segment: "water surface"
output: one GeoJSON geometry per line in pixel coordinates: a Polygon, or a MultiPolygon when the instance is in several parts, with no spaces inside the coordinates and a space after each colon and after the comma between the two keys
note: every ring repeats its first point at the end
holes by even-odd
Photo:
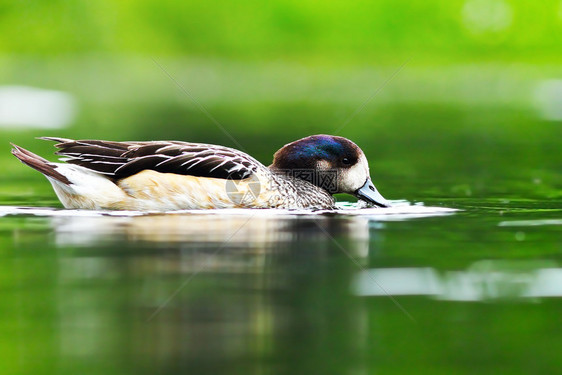
{"type": "Polygon", "coordinates": [[[561,364],[556,349],[562,343],[561,298],[561,209],[544,201],[500,202],[481,200],[457,201],[457,211],[398,202],[399,209],[354,210],[352,205],[341,205],[341,213],[282,212],[268,213],[264,210],[231,210],[205,213],[143,214],[131,212],[94,212],[12,206],[1,207],[2,274],[2,310],[3,351],[10,354],[10,361],[2,363],[9,373],[167,373],[190,372],[201,374],[234,373],[329,373],[415,372],[422,365],[437,373],[468,372],[477,367],[491,373],[555,372],[561,364]]]}

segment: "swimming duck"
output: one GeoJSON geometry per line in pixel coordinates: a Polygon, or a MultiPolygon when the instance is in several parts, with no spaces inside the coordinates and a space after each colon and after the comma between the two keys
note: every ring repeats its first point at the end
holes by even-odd
{"type": "Polygon", "coordinates": [[[56,142],[57,153],[65,163],[53,163],[17,145],[13,145],[12,153],[23,163],[41,172],[51,183],[57,196],[66,208],[156,211],[244,207],[248,208],[329,209],[334,207],[335,201],[332,194],[347,193],[376,206],[385,207],[391,206],[377,191],[370,179],[368,163],[363,151],[353,142],[343,137],[327,135],[313,135],[285,145],[274,154],[273,163],[268,167],[241,151],[223,146],[175,141],[119,142],[96,140],[76,140],[52,137],[40,138],[56,142]]]}

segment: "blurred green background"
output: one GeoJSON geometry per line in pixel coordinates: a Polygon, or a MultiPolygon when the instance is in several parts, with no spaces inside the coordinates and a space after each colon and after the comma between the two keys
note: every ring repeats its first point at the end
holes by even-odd
{"type": "Polygon", "coordinates": [[[497,0],[437,1],[290,1],[252,2],[108,1],[4,1],[0,6],[0,84],[28,86],[70,93],[75,103],[75,115],[65,129],[18,128],[7,123],[0,132],[6,150],[0,158],[12,175],[39,179],[9,156],[7,141],[18,142],[41,153],[51,152],[51,145],[30,139],[41,135],[113,139],[176,139],[239,146],[268,164],[274,151],[287,142],[315,133],[338,133],[357,142],[370,158],[375,181],[390,198],[416,199],[419,195],[442,197],[480,193],[494,185],[490,179],[499,175],[504,179],[525,175],[523,183],[495,189],[497,194],[540,194],[547,197],[560,196],[555,169],[561,165],[552,157],[560,145],[551,141],[561,136],[560,100],[562,8],[561,1],[534,2],[497,0]],[[419,180],[411,190],[405,181],[419,180]],[[449,188],[435,187],[436,180],[449,188]]]}
{"type": "Polygon", "coordinates": [[[556,0],[536,2],[495,0],[445,1],[398,0],[362,1],[271,1],[264,4],[253,1],[232,1],[182,2],[169,0],[109,1],[3,1],[2,6],[2,23],[0,27],[3,37],[1,52],[9,54],[27,54],[45,57],[59,57],[63,55],[114,54],[118,55],[171,56],[199,56],[263,61],[267,59],[317,59],[324,62],[345,61],[353,63],[394,62],[398,58],[413,57],[425,63],[440,61],[508,60],[515,58],[538,63],[558,56],[561,41],[561,4],[556,0]]]}

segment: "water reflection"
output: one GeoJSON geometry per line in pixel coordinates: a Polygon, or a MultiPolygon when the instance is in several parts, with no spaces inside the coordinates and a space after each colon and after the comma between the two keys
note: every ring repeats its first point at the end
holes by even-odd
{"type": "Polygon", "coordinates": [[[52,225],[55,232],[56,244],[60,246],[90,246],[109,241],[134,241],[164,243],[182,243],[183,247],[201,244],[224,245],[230,247],[241,247],[253,249],[276,243],[290,243],[304,236],[311,240],[317,240],[331,236],[343,235],[353,240],[359,250],[358,254],[367,255],[369,232],[368,218],[354,217],[343,218],[328,216],[318,216],[313,219],[309,217],[273,216],[254,215],[250,213],[246,215],[228,215],[176,214],[148,215],[132,217],[115,217],[105,216],[81,217],[65,216],[53,218],[52,225]]]}
{"type": "Polygon", "coordinates": [[[128,357],[147,371],[158,367],[163,373],[190,371],[200,374],[228,372],[275,373],[312,373],[341,373],[348,370],[361,371],[360,357],[365,349],[365,314],[348,290],[352,274],[358,269],[342,250],[359,259],[368,253],[370,233],[368,220],[364,218],[327,216],[311,217],[262,217],[222,215],[190,215],[180,214],[131,217],[56,217],[51,220],[56,247],[72,255],[57,257],[57,321],[60,340],[60,356],[75,364],[93,356],[115,359],[128,357]]]}
{"type": "Polygon", "coordinates": [[[464,271],[448,271],[440,272],[433,268],[393,268],[365,270],[357,275],[353,284],[353,291],[359,296],[420,295],[431,296],[438,299],[453,301],[477,301],[519,298],[562,297],[562,268],[558,268],[556,263],[548,261],[518,262],[483,260],[474,263],[464,271]]]}

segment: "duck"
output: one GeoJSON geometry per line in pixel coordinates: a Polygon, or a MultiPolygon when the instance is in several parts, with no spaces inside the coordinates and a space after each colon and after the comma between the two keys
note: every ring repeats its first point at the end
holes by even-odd
{"type": "Polygon", "coordinates": [[[12,154],[24,164],[42,173],[49,181],[62,205],[68,209],[158,211],[231,208],[276,208],[293,210],[304,209],[335,209],[335,193],[348,193],[375,207],[390,207],[390,203],[377,191],[370,177],[368,161],[362,150],[350,140],[339,136],[321,134],[306,137],[284,145],[274,154],[272,165],[266,166],[246,153],[236,149],[218,145],[177,141],[135,141],[77,140],[55,137],[42,137],[38,139],[53,141],[61,162],[51,162],[13,143],[12,154]]]}

